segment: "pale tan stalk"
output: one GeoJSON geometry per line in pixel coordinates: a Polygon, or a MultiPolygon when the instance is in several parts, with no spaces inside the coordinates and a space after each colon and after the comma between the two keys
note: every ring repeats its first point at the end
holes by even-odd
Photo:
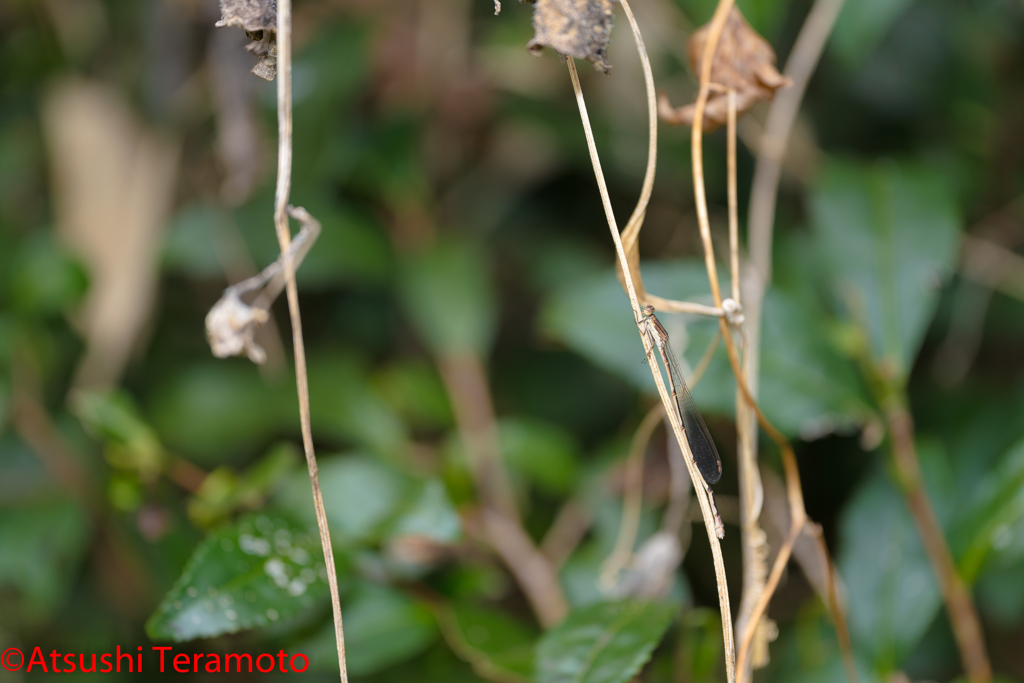
{"type": "Polygon", "coordinates": [[[650,439],[664,412],[664,407],[658,403],[649,411],[635,431],[626,460],[624,474],[622,514],[617,538],[612,551],[602,565],[600,580],[603,589],[609,589],[616,584],[619,574],[631,559],[638,531],[643,501],[643,478],[644,458],[650,439]]]}
{"type": "MultiPolygon", "coordinates": [[[[719,539],[716,534],[715,522],[704,481],[697,469],[685,438],[681,422],[674,408],[674,402],[667,390],[660,371],[653,361],[650,366],[657,389],[681,449],[686,455],[686,464],[700,504],[714,560],[722,620],[727,679],[731,683],[735,680],[733,653],[734,649],[731,612],[727,584],[719,539]]],[[[641,311],[626,255],[619,234],[606,185],[577,73],[573,59],[568,57],[567,62],[579,109],[602,202],[620,266],[625,276],[624,281],[636,322],[641,319],[641,311]]],[[[640,334],[646,355],[651,355],[653,345],[647,335],[640,334]]]]}
{"type": "Polygon", "coordinates": [[[291,0],[278,0],[277,16],[278,84],[277,90],[279,139],[277,183],[276,187],[274,222],[283,260],[286,283],[286,292],[292,326],[297,388],[303,446],[311,483],[319,534],[324,554],[331,599],[341,682],[348,683],[343,626],[335,564],[326,514],[318,478],[318,468],[312,440],[309,399],[308,379],[294,266],[291,255],[289,213],[300,220],[308,216],[303,209],[293,210],[288,206],[292,163],[292,135],[291,0]]]}

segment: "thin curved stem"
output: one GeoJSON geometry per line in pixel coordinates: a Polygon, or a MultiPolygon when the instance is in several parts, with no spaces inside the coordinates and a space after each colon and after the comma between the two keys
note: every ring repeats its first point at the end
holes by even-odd
{"type": "MultiPolygon", "coordinates": [[[[279,136],[278,167],[274,217],[276,232],[283,260],[286,293],[291,320],[302,439],[312,490],[321,544],[323,549],[331,598],[341,682],[348,683],[342,617],[335,564],[326,514],[318,477],[318,471],[311,430],[308,379],[293,256],[290,246],[289,202],[292,161],[291,0],[278,0],[277,13],[278,85],[277,91],[279,136]]],[[[300,221],[308,217],[304,209],[291,209],[291,214],[300,221]]]]}
{"type": "Polygon", "coordinates": [[[664,413],[664,407],[657,403],[647,414],[635,431],[626,460],[622,513],[618,534],[612,551],[602,565],[600,580],[603,589],[609,589],[616,584],[620,572],[628,563],[632,555],[639,525],[643,499],[643,476],[644,456],[654,430],[661,420],[664,413]]]}
{"type": "MultiPolygon", "coordinates": [[[[704,491],[705,495],[696,495],[700,504],[714,560],[722,620],[727,679],[731,683],[735,680],[734,661],[733,657],[734,647],[731,612],[723,558],[709,499],[710,493],[693,460],[678,414],[671,408],[674,404],[667,390],[662,376],[655,364],[651,363],[652,376],[680,447],[686,455],[686,464],[696,491],[704,491]]],[[[630,269],[617,227],[586,108],[574,62],[570,56],[567,62],[579,109],[597,182],[609,228],[624,277],[625,284],[635,320],[641,320],[640,308],[630,269]]],[[[645,351],[649,355],[654,348],[647,335],[640,334],[645,351]]]]}

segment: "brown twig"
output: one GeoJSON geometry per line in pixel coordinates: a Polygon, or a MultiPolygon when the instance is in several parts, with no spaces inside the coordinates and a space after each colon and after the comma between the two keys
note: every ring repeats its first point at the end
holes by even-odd
{"type": "Polygon", "coordinates": [[[278,168],[274,220],[286,278],[286,292],[291,322],[302,439],[311,485],[320,538],[324,554],[331,597],[341,682],[348,683],[343,627],[336,571],[328,524],[318,477],[318,471],[311,430],[308,380],[295,273],[290,247],[291,240],[289,215],[305,224],[314,221],[304,209],[289,207],[292,160],[292,127],[291,18],[291,0],[278,0],[277,8],[278,106],[278,168]]]}
{"type": "Polygon", "coordinates": [[[547,559],[556,573],[565,563],[586,534],[593,521],[592,515],[581,501],[574,497],[566,501],[562,506],[542,540],[540,546],[540,551],[547,559]]]}
{"type": "Polygon", "coordinates": [[[471,354],[438,358],[440,373],[452,402],[457,428],[465,445],[472,475],[482,505],[481,515],[487,541],[503,560],[531,605],[539,622],[547,628],[559,623],[569,611],[553,565],[537,547],[522,526],[498,444],[496,422],[484,368],[479,359],[471,354]]]}
{"type": "Polygon", "coordinates": [[[916,450],[913,420],[903,401],[893,398],[884,410],[891,437],[891,447],[899,481],[937,577],[948,612],[950,621],[968,679],[973,683],[989,681],[993,675],[988,657],[978,615],[969,592],[958,572],[940,525],[925,491],[916,450]]]}
{"type": "Polygon", "coordinates": [[[517,507],[502,459],[498,439],[496,421],[484,367],[480,359],[470,353],[438,358],[438,367],[443,382],[451,399],[457,427],[465,446],[471,474],[483,505],[494,507],[510,518],[519,519],[517,507]]]}
{"type": "Polygon", "coordinates": [[[517,519],[511,518],[497,509],[484,507],[482,511],[482,518],[489,542],[513,574],[542,626],[549,628],[562,622],[569,610],[557,578],[548,560],[536,547],[517,519]]]}

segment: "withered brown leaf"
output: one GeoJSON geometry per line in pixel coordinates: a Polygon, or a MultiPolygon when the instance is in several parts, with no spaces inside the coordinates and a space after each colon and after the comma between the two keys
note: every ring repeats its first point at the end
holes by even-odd
{"type": "Polygon", "coordinates": [[[247,36],[254,41],[245,48],[258,57],[257,64],[252,68],[252,73],[266,80],[273,80],[276,74],[276,42],[277,0],[220,0],[222,18],[214,25],[218,27],[235,26],[243,28],[247,36]]]}
{"type": "Polygon", "coordinates": [[[266,31],[276,30],[277,14],[277,0],[220,0],[221,18],[216,24],[217,27],[232,26],[238,26],[249,32],[266,31]]]}
{"type": "Polygon", "coordinates": [[[536,0],[533,18],[535,36],[527,45],[527,49],[538,55],[543,47],[550,47],[561,55],[587,59],[607,74],[611,68],[606,59],[606,50],[610,35],[613,17],[612,0],[536,0]]]}
{"type": "MultiPolygon", "coordinates": [[[[733,7],[726,21],[712,61],[710,79],[713,89],[709,94],[703,120],[702,129],[706,133],[726,124],[728,112],[728,89],[736,90],[736,107],[738,115],[748,110],[759,100],[771,101],[775,90],[791,85],[791,80],[775,69],[776,55],[770,44],[751,27],[737,8],[733,7]]],[[[675,125],[692,125],[695,105],[691,104],[676,108],[672,107],[665,92],[659,95],[659,117],[667,123],[675,125]]],[[[692,72],[699,78],[710,22],[694,32],[688,41],[687,54],[692,72]]]]}

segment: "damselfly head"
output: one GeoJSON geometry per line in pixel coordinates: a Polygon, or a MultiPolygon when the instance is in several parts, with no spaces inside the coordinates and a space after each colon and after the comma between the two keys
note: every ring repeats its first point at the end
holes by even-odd
{"type": "Polygon", "coordinates": [[[648,304],[642,309],[645,316],[650,316],[654,314],[655,310],[653,305],[648,304]]]}

